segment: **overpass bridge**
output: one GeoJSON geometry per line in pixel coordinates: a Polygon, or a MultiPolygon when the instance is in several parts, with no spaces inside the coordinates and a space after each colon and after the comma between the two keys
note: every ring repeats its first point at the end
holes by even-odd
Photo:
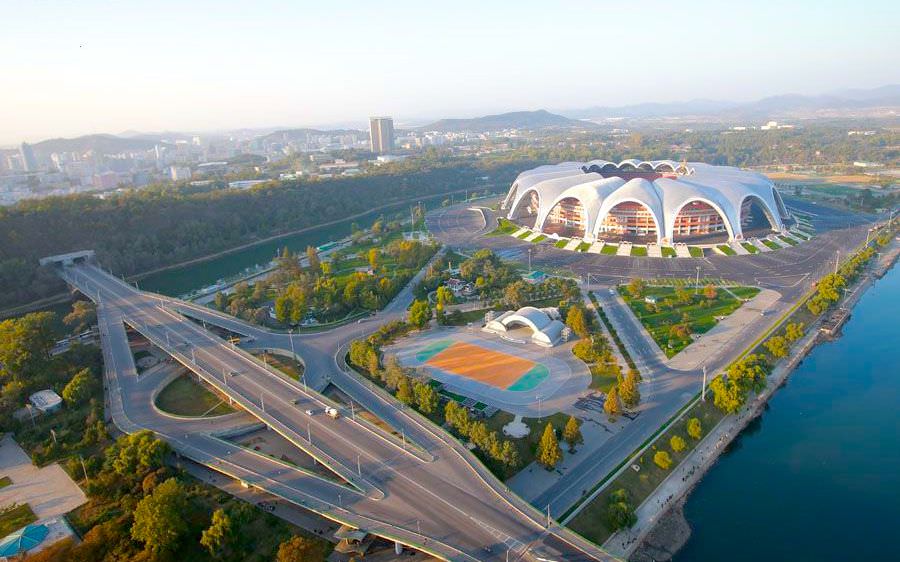
{"type": "MultiPolygon", "coordinates": [[[[185,457],[332,519],[449,560],[604,561],[616,559],[595,545],[548,519],[501,484],[455,439],[410,412],[350,374],[334,368],[327,377],[336,376],[371,411],[396,427],[408,427],[411,440],[397,439],[355,417],[351,411],[334,420],[321,414],[325,406],[337,407],[305,384],[287,377],[175,311],[189,306],[182,302],[141,292],[86,260],[61,262],[59,273],[68,282],[97,303],[111,412],[115,424],[128,433],[147,428],[156,432],[185,457]],[[128,325],[241,407],[334,472],[334,480],[274,460],[215,437],[216,423],[210,420],[184,421],[158,413],[136,373],[124,326],[128,325]]],[[[327,370],[325,360],[337,355],[353,334],[344,332],[336,350],[316,351],[323,338],[297,338],[307,369],[327,370]]],[[[253,337],[282,338],[291,336],[260,331],[253,337]]],[[[406,308],[395,303],[387,315],[401,313],[406,308]]],[[[215,324],[227,324],[221,314],[215,324]]]]}

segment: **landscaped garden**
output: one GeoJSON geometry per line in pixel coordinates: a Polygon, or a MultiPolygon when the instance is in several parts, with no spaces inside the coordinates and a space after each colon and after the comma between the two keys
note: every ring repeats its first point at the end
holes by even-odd
{"type": "Polygon", "coordinates": [[[601,249],[601,254],[606,255],[616,255],[618,248],[618,246],[609,244],[605,244],[601,249]]]}
{"type": "Polygon", "coordinates": [[[781,248],[781,246],[776,243],[772,241],[767,239],[764,239],[760,241],[767,247],[772,250],[777,250],[781,248]]]}
{"type": "Polygon", "coordinates": [[[718,287],[711,285],[695,288],[647,285],[643,280],[635,279],[631,283],[619,287],[619,292],[650,335],[668,357],[672,357],[693,342],[692,334],[701,334],[710,330],[720,319],[729,315],[739,308],[745,300],[750,299],[758,293],[759,289],[751,287],[718,287]]]}
{"type": "Polygon", "coordinates": [[[703,249],[699,247],[693,246],[689,246],[688,249],[689,253],[691,257],[700,258],[702,258],[704,255],[703,249]]]}
{"type": "Polygon", "coordinates": [[[743,242],[741,245],[751,254],[756,254],[760,252],[760,251],[757,247],[752,244],[748,242],[743,242]]]}

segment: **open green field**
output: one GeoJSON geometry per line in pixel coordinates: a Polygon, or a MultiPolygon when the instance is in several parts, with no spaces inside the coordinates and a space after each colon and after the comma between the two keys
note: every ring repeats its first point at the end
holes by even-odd
{"type": "Polygon", "coordinates": [[[618,249],[618,246],[609,244],[605,244],[601,249],[601,254],[608,255],[615,255],[618,249]]]}
{"type": "Polygon", "coordinates": [[[0,509],[0,537],[4,537],[16,530],[37,520],[36,516],[27,504],[14,504],[0,509]]]}
{"type": "Polygon", "coordinates": [[[236,411],[216,394],[194,381],[192,377],[187,375],[182,375],[167,385],[156,397],[156,405],[160,410],[174,415],[194,417],[223,415],[236,411]]]}
{"type": "Polygon", "coordinates": [[[737,298],[721,287],[716,287],[716,297],[712,299],[704,298],[702,288],[698,291],[687,289],[692,301],[687,304],[682,304],[677,301],[675,286],[647,286],[640,298],[633,298],[623,285],[619,289],[621,295],[654,340],[667,356],[671,358],[694,341],[689,337],[678,337],[671,334],[672,326],[687,321],[690,325],[690,332],[700,334],[707,332],[718,323],[717,317],[727,317],[742,305],[741,299],[750,299],[758,293],[759,289],[751,287],[737,287],[729,289],[737,298]],[[657,301],[655,305],[644,301],[648,297],[655,297],[657,301]]]}
{"type": "Polygon", "coordinates": [[[630,466],[623,471],[598,494],[567,526],[597,544],[602,544],[612,533],[606,522],[606,512],[610,495],[620,489],[625,489],[628,493],[631,505],[637,507],[671,472],[693,449],[699,441],[689,437],[686,430],[687,420],[695,416],[700,420],[703,436],[723,418],[723,413],[712,405],[712,399],[705,402],[699,402],[679,420],[668,427],[656,442],[642,454],[635,464],[640,468],[636,471],[630,466]],[[668,452],[673,462],[672,467],[667,470],[662,469],[653,462],[653,455],[660,450],[668,452]],[[673,435],[679,435],[684,439],[687,446],[683,451],[675,453],[668,444],[673,435]]]}

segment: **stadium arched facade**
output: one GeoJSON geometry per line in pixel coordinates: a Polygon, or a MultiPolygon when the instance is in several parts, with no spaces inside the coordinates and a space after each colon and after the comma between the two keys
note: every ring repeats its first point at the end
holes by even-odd
{"type": "Polygon", "coordinates": [[[618,164],[604,161],[571,162],[542,166],[520,173],[501,206],[509,220],[547,234],[588,240],[627,241],[638,243],[714,243],[765,235],[772,231],[783,231],[791,218],[772,182],[762,174],[736,168],[698,163],[680,163],[668,160],[658,161],[626,160],[618,164]]]}

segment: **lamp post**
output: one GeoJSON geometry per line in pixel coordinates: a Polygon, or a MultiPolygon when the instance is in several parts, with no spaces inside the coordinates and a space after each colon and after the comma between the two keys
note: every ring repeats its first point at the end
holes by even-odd
{"type": "Polygon", "coordinates": [[[701,268],[700,266],[696,266],[696,271],[695,292],[695,296],[699,291],[699,277],[701,268]]]}

